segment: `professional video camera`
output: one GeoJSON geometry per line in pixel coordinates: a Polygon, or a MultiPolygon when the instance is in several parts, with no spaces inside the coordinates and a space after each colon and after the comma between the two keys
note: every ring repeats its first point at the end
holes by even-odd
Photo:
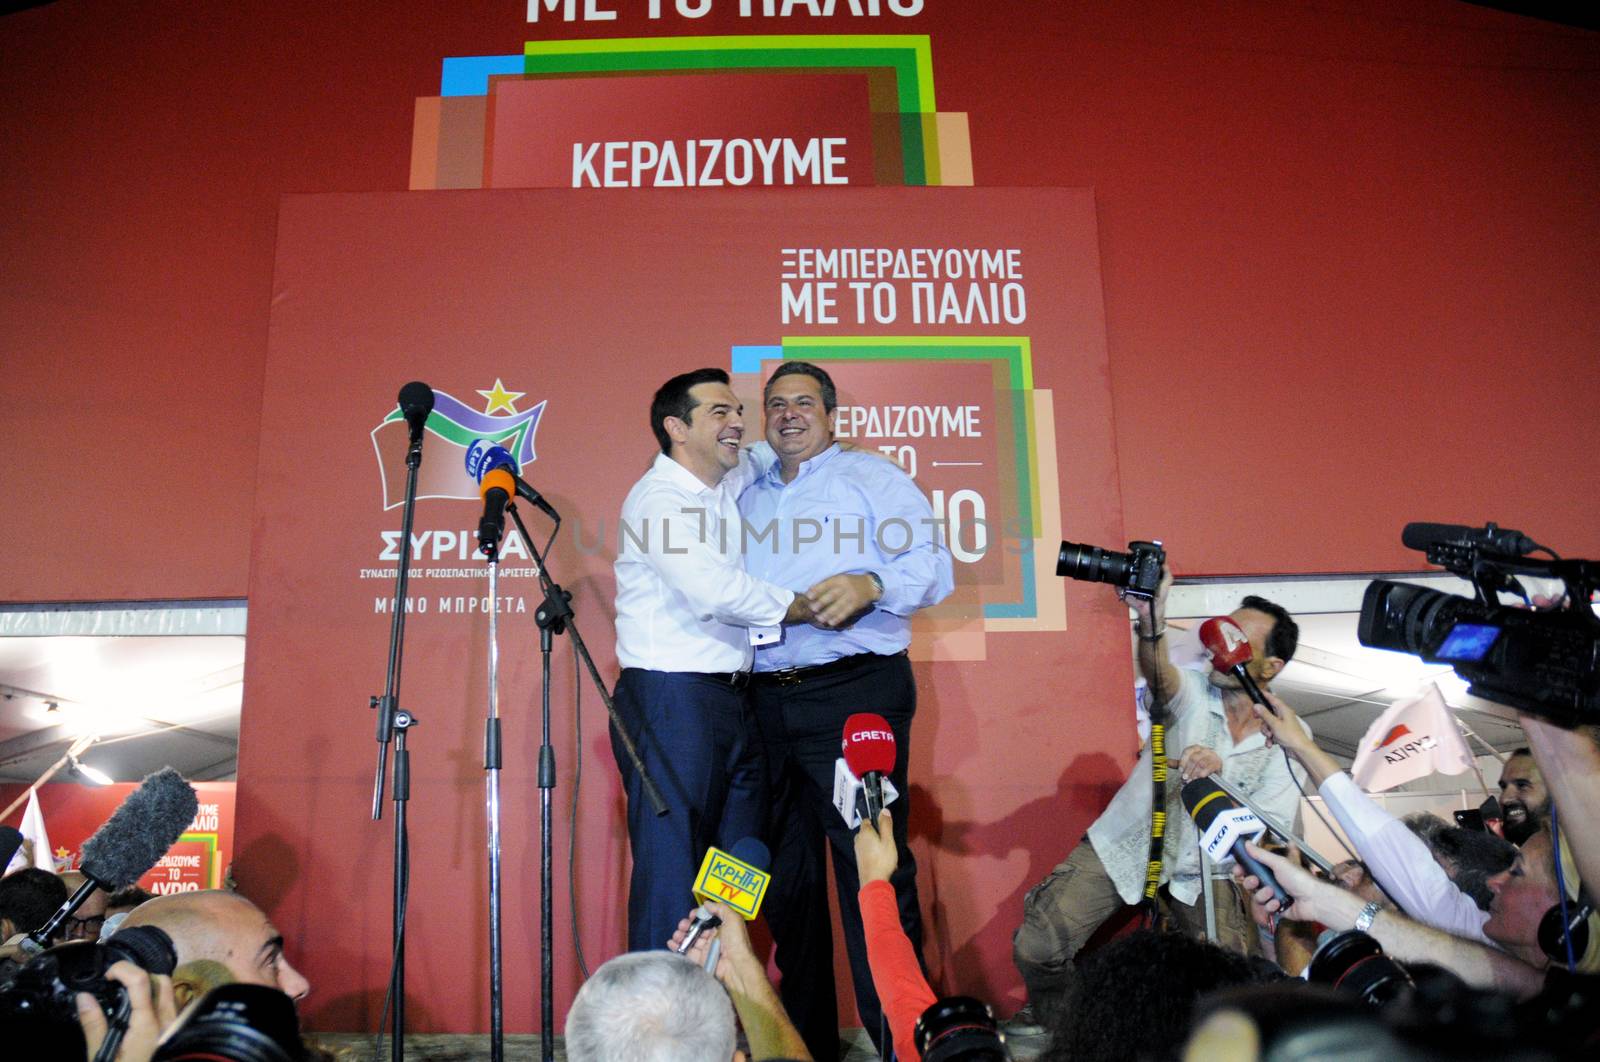
{"type": "Polygon", "coordinates": [[[1399,582],[1375,579],[1365,593],[1357,634],[1364,646],[1409,653],[1431,662],[1449,663],[1469,684],[1469,693],[1571,726],[1600,720],[1600,622],[1590,605],[1600,582],[1600,562],[1563,559],[1518,531],[1501,529],[1491,522],[1482,528],[1413,522],[1403,530],[1402,541],[1409,548],[1425,551],[1427,560],[1473,583],[1476,595],[1472,599],[1399,582]],[[1499,593],[1509,591],[1531,606],[1529,594],[1517,579],[1519,575],[1553,577],[1565,584],[1567,600],[1558,608],[1538,611],[1499,604],[1499,593]],[[1551,554],[1548,560],[1528,557],[1533,551],[1551,554]]]}
{"type": "Polygon", "coordinates": [[[1129,552],[1123,553],[1091,546],[1063,541],[1060,546],[1056,571],[1057,576],[1083,581],[1107,583],[1121,587],[1129,594],[1146,599],[1152,599],[1159,587],[1165,555],[1161,542],[1134,541],[1129,543],[1129,552]]]}

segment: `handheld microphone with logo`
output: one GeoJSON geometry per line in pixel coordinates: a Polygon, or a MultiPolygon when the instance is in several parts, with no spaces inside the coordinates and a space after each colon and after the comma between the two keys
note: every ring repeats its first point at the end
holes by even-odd
{"type": "MultiPolygon", "coordinates": [[[[715,900],[736,910],[747,921],[756,918],[770,881],[771,852],[758,838],[746,837],[736,841],[729,852],[713,847],[708,848],[692,890],[699,901],[715,900]]],[[[721,919],[701,905],[694,911],[689,931],[676,950],[680,954],[687,952],[702,932],[720,925],[721,919]]],[[[714,972],[720,942],[713,942],[712,952],[707,956],[706,969],[714,972]]]]}
{"type": "Polygon", "coordinates": [[[468,470],[478,484],[484,504],[484,510],[477,533],[480,549],[492,562],[497,558],[499,545],[504,532],[505,512],[515,491],[515,464],[508,452],[499,447],[492,447],[480,452],[477,445],[483,440],[477,440],[469,450],[466,458],[468,470]],[[503,461],[495,456],[497,451],[505,456],[503,461]]]}
{"type": "Polygon", "coordinates": [[[882,716],[871,713],[855,713],[846,720],[842,741],[844,762],[850,773],[860,780],[859,799],[861,803],[858,814],[878,833],[878,815],[892,795],[886,798],[885,775],[893,771],[896,758],[896,745],[892,728],[882,716]]]}
{"type": "Polygon", "coordinates": [[[1244,666],[1254,657],[1247,635],[1230,617],[1221,616],[1208,619],[1201,624],[1199,636],[1215,670],[1228,672],[1237,679],[1251,700],[1274,714],[1278,714],[1265,698],[1256,682],[1244,666]]]}
{"type": "Polygon", "coordinates": [[[427,384],[420,381],[412,381],[403,386],[398,395],[397,403],[403,414],[409,428],[411,445],[415,445],[420,440],[425,423],[435,404],[435,396],[433,390],[427,384]]]}
{"type": "Polygon", "coordinates": [[[466,457],[467,470],[482,487],[485,475],[495,469],[504,469],[509,473],[513,486],[511,493],[535,506],[554,522],[560,523],[561,519],[558,513],[542,494],[521,478],[519,465],[513,454],[505,448],[480,437],[474,441],[469,448],[466,457]]]}
{"type": "Polygon", "coordinates": [[[1246,850],[1244,842],[1258,839],[1265,831],[1265,826],[1255,814],[1235,800],[1210,778],[1198,778],[1184,785],[1181,791],[1182,802],[1202,834],[1200,842],[1202,848],[1213,862],[1224,863],[1230,858],[1236,861],[1271,890],[1285,910],[1294,903],[1269,870],[1246,850]]]}
{"type": "Polygon", "coordinates": [[[130,885],[151,869],[189,827],[199,808],[194,788],[169,766],[146,777],[138,789],[130,794],[107,821],[83,844],[81,869],[87,880],[44,925],[29,933],[29,940],[42,949],[65,921],[97,888],[112,892],[130,885]]]}

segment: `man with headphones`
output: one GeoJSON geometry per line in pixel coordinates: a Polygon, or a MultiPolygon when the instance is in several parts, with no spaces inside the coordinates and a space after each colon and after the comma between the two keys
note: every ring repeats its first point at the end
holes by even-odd
{"type": "Polygon", "coordinates": [[[1525,840],[1518,858],[1509,869],[1488,879],[1493,898],[1487,912],[1454,884],[1417,835],[1373,801],[1308,735],[1291,708],[1270,692],[1265,693],[1278,715],[1256,709],[1264,727],[1307,772],[1374,879],[1405,913],[1420,923],[1463,938],[1493,945],[1541,970],[1555,960],[1568,966],[1566,925],[1571,925],[1572,966],[1580,972],[1600,972],[1600,923],[1591,906],[1578,899],[1578,876],[1568,849],[1566,830],[1555,834],[1542,822],[1525,840]],[[1564,866],[1558,872],[1555,850],[1561,844],[1564,866]]]}

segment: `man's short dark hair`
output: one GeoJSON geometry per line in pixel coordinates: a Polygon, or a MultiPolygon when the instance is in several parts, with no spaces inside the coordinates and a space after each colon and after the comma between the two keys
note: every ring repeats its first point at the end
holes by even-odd
{"type": "Polygon", "coordinates": [[[29,932],[42,926],[68,898],[68,887],[59,876],[43,869],[29,867],[0,879],[0,918],[9,919],[18,932],[29,932]]]}
{"type": "Polygon", "coordinates": [[[664,426],[666,417],[675,417],[687,423],[691,422],[692,412],[697,404],[690,394],[693,387],[706,383],[729,384],[730,380],[726,371],[716,368],[702,368],[673,377],[660,387],[653,397],[650,409],[650,425],[663,454],[670,454],[672,441],[664,426]]]}
{"type": "Polygon", "coordinates": [[[1281,658],[1286,664],[1292,659],[1298,644],[1298,626],[1287,610],[1280,605],[1255,595],[1247,595],[1240,603],[1240,608],[1258,611],[1273,617],[1274,625],[1265,643],[1266,656],[1281,658]]]}
{"type": "Polygon", "coordinates": [[[1508,841],[1486,831],[1447,826],[1431,839],[1430,846],[1458,889],[1472,898],[1481,910],[1487,911],[1493,895],[1487,884],[1488,879],[1508,869],[1516,860],[1517,848],[1508,841]]]}
{"type": "Polygon", "coordinates": [[[818,383],[826,412],[831,414],[837,405],[837,391],[831,377],[826,371],[811,363],[802,361],[784,361],[772,374],[765,386],[763,393],[764,403],[775,382],[782,377],[789,375],[804,375],[813,379],[818,383]]]}
{"type": "Polygon", "coordinates": [[[1191,1017],[1196,1000],[1214,989],[1266,980],[1265,966],[1215,944],[1176,933],[1140,929],[1097,950],[1080,961],[1061,1024],[1055,1031],[1045,1059],[1179,1059],[1190,1030],[1191,1017]]]}
{"type": "Polygon", "coordinates": [[[153,894],[134,883],[107,895],[106,908],[131,908],[136,907],[153,898],[153,894]]]}

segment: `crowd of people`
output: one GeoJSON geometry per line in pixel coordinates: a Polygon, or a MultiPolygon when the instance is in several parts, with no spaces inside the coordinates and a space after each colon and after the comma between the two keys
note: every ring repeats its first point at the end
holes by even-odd
{"type": "MultiPolygon", "coordinates": [[[[871,713],[874,740],[908,750],[917,692],[907,654],[910,615],[951,593],[952,563],[922,492],[895,464],[833,438],[834,384],[822,368],[789,361],[770,376],[763,393],[764,441],[746,446],[742,406],[721,370],[698,370],[666,381],[649,409],[660,454],[624,502],[617,574],[617,752],[633,861],[628,903],[628,951],[601,965],[581,987],[565,1020],[566,1056],[576,1062],[838,1059],[841,1055],[826,871],[829,854],[858,1016],[882,1058],[937,1061],[1007,1059],[1006,1032],[1035,1031],[1047,1059],[1590,1058],[1600,1047],[1600,922],[1584,884],[1600,880],[1600,728],[1521,716],[1528,743],[1504,761],[1495,820],[1486,828],[1388,814],[1322,747],[1271,683],[1297,651],[1298,624],[1281,605],[1252,595],[1227,617],[1250,656],[1236,668],[1177,666],[1168,643],[1169,569],[1153,589],[1115,588],[1131,610],[1147,729],[1139,761],[1110,804],[1017,909],[1012,952],[1028,1003],[1004,1023],[982,1002],[930,984],[921,952],[922,922],[906,828],[914,812],[904,751],[882,773],[890,805],[838,806],[841,730],[856,713],[871,713]],[[1350,842],[1352,858],[1323,871],[1284,839],[1256,838],[1207,902],[1199,832],[1182,799],[1185,783],[1219,778],[1267,819],[1291,824],[1313,790],[1350,842]],[[749,838],[767,841],[773,855],[765,919],[780,977],[776,985],[740,911],[711,899],[688,911],[702,855],[749,838]],[[1118,910],[1140,910],[1144,925],[1093,949],[1089,940],[1118,910]],[[659,818],[644,799],[648,774],[678,813],[659,818]]],[[[152,898],[132,891],[92,895],[63,923],[69,948],[103,940],[109,997],[62,988],[74,1009],[42,1057],[155,1059],[186,1011],[241,985],[300,999],[310,990],[267,917],[244,897],[222,890],[152,898]],[[138,959],[145,933],[171,954],[160,970],[138,959]]],[[[0,1007],[65,979],[66,960],[28,940],[83,883],[29,868],[0,879],[0,1007]]]]}

